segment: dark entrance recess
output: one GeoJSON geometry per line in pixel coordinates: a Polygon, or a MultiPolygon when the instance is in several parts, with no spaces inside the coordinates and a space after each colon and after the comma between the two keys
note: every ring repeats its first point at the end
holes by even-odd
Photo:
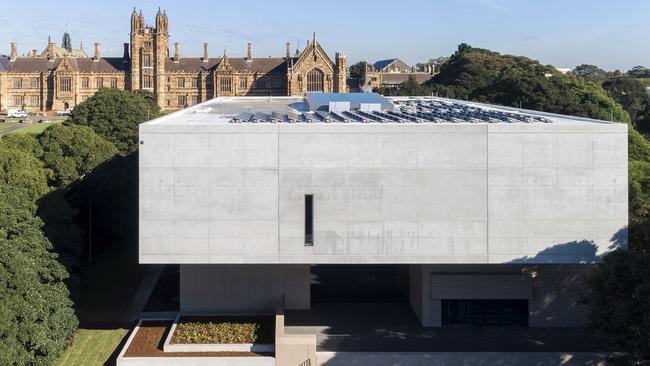
{"type": "Polygon", "coordinates": [[[408,266],[394,265],[315,265],[311,267],[312,274],[311,295],[312,303],[391,303],[408,302],[409,275],[408,266]]]}
{"type": "Polygon", "coordinates": [[[442,300],[442,325],[462,324],[477,325],[513,325],[528,326],[528,300],[442,300]]]}

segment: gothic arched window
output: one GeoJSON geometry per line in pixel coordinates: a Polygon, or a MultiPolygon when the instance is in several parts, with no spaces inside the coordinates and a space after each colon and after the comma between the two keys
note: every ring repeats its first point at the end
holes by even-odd
{"type": "Polygon", "coordinates": [[[313,69],[307,73],[307,92],[324,92],[324,74],[321,70],[317,69],[313,69]]]}

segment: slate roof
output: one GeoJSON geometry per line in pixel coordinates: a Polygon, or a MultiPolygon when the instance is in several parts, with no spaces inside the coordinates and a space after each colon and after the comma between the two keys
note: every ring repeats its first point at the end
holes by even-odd
{"type": "Polygon", "coordinates": [[[4,55],[0,55],[0,71],[4,71],[6,68],[6,67],[9,62],[9,57],[8,57],[4,55]]]}
{"type": "Polygon", "coordinates": [[[47,72],[55,68],[61,61],[61,59],[56,59],[52,61],[45,58],[18,57],[12,62],[8,63],[5,69],[9,72],[18,73],[26,73],[47,72]]]}
{"type": "Polygon", "coordinates": [[[128,63],[124,63],[124,59],[120,57],[113,58],[102,58],[96,62],[91,58],[84,58],[68,59],[75,61],[78,71],[82,72],[95,73],[109,73],[120,72],[125,71],[128,67],[128,63]]]}
{"type": "MultiPolygon", "coordinates": [[[[91,58],[69,58],[70,63],[74,69],[80,72],[97,73],[111,73],[124,71],[129,65],[124,63],[122,58],[103,58],[96,62],[91,58]]],[[[35,58],[31,57],[18,57],[14,62],[9,62],[5,65],[6,71],[17,73],[28,73],[47,72],[57,68],[64,59],[58,58],[51,61],[46,58],[39,57],[35,58]]]]}
{"type": "Polygon", "coordinates": [[[376,70],[380,70],[384,68],[392,63],[398,59],[394,58],[392,59],[382,60],[378,61],[373,64],[373,68],[376,70]]]}
{"type": "MultiPolygon", "coordinates": [[[[228,61],[233,68],[239,72],[278,73],[286,74],[287,70],[287,63],[285,58],[281,57],[266,57],[254,58],[249,63],[246,58],[230,58],[229,56],[228,61]]],[[[197,73],[203,71],[212,70],[218,66],[222,59],[221,57],[208,59],[208,62],[203,62],[202,58],[180,58],[178,62],[174,62],[174,60],[170,58],[166,60],[165,67],[166,71],[171,72],[188,72],[197,73]]]]}

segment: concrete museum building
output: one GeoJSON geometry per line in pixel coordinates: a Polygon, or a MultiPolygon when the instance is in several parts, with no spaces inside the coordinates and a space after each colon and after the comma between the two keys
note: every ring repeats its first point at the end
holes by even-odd
{"type": "Polygon", "coordinates": [[[376,304],[404,304],[420,327],[446,327],[454,324],[544,327],[575,327],[585,325],[585,309],[579,302],[584,276],[608,251],[627,246],[627,128],[624,124],[431,97],[386,98],[377,94],[307,93],[305,97],[221,97],[140,125],[140,221],[139,258],[141,263],[180,263],[180,306],[183,313],[240,314],[273,312],[282,304],[286,322],[332,304],[362,308],[376,304]]]}

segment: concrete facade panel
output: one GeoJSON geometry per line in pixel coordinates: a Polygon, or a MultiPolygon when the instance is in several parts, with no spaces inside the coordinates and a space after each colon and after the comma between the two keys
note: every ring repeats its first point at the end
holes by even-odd
{"type": "Polygon", "coordinates": [[[140,193],[141,261],[149,263],[435,263],[547,263],[596,262],[613,246],[626,246],[627,204],[627,170],[626,127],[615,123],[445,124],[244,124],[175,126],[141,125],[140,193]],[[305,195],[314,195],[314,247],[304,245],[305,195]]]}

